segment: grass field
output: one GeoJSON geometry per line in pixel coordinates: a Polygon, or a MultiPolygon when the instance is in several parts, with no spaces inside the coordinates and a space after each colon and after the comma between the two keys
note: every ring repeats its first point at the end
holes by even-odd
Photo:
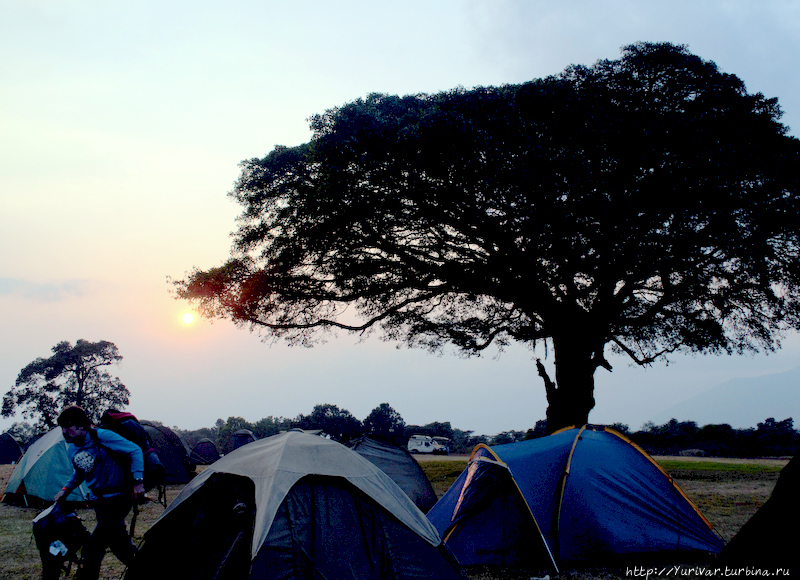
{"type": "MultiPolygon", "coordinates": [[[[657,461],[663,466],[712,523],[723,538],[728,541],[768,498],[777,480],[780,470],[788,461],[779,459],[751,460],[657,457],[657,461]]],[[[0,504],[0,579],[31,580],[40,578],[41,571],[39,557],[32,535],[31,521],[39,511],[32,509],[0,504]]],[[[440,497],[466,466],[467,458],[463,456],[440,457],[418,457],[419,462],[440,497]]],[[[625,577],[623,570],[593,570],[580,572],[564,572],[551,580],[587,580],[620,578],[625,577]]],[[[135,540],[140,541],[142,536],[164,508],[150,502],[137,517],[135,540]]],[[[519,580],[530,577],[513,570],[499,571],[470,571],[470,580],[519,580]]],[[[104,559],[101,580],[120,579],[124,572],[122,565],[111,554],[104,559]]],[[[4,489],[13,467],[2,465],[0,469],[0,490],[4,489]]],[[[80,510],[79,514],[84,520],[84,525],[91,530],[94,526],[92,510],[80,510]]],[[[180,486],[169,486],[168,500],[173,499],[180,490],[180,486]]],[[[686,579],[693,576],[681,575],[686,579]]]]}

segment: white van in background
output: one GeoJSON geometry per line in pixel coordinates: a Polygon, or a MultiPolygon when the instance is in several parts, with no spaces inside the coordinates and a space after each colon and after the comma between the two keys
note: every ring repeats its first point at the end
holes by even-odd
{"type": "Polygon", "coordinates": [[[430,436],[422,435],[412,435],[409,439],[407,445],[408,451],[413,454],[418,453],[434,453],[434,441],[430,436]]]}

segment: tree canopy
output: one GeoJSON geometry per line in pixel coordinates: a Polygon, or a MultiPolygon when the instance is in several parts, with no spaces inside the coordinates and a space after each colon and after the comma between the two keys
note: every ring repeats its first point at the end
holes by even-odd
{"type": "Polygon", "coordinates": [[[400,414],[387,403],[381,403],[378,407],[374,408],[362,422],[364,432],[392,442],[396,444],[405,446],[406,442],[405,431],[405,422],[400,414]]]}
{"type": "Polygon", "coordinates": [[[345,409],[341,409],[335,404],[325,404],[315,405],[310,415],[300,415],[292,421],[292,425],[302,429],[319,429],[337,441],[345,443],[362,433],[362,423],[345,409]]]}
{"type": "Polygon", "coordinates": [[[798,143],[781,123],[777,99],[748,93],[742,80],[677,45],[640,43],[623,47],[621,59],[569,67],[560,74],[522,84],[405,96],[373,94],[311,118],[312,141],[293,148],[278,146],[265,158],[243,161],[241,175],[230,195],[243,206],[230,259],[220,267],[196,269],[176,284],[178,297],[194,301],[205,316],[227,318],[293,344],[311,345],[336,328],[360,334],[376,330],[386,339],[439,352],[449,343],[466,355],[479,354],[492,344],[501,349],[511,342],[551,344],[556,369],[554,381],[539,367],[548,393],[548,430],[586,422],[594,403],[594,373],[600,366],[611,370],[605,352],[621,353],[643,366],[674,352],[733,353],[778,349],[783,331],[800,328],[800,261],[798,257],[798,143]]]}
{"type": "Polygon", "coordinates": [[[3,396],[2,417],[11,417],[18,411],[22,412],[23,417],[36,420],[36,428],[47,430],[55,427],[58,416],[65,406],[78,405],[84,408],[93,422],[98,422],[104,410],[111,408],[123,409],[129,402],[130,393],[118,377],[113,377],[102,367],[119,364],[122,358],[115,343],[106,341],[90,342],[80,338],[74,345],[67,341],[60,342],[52,348],[53,355],[48,358],[38,358],[21,370],[12,389],[3,396]]]}

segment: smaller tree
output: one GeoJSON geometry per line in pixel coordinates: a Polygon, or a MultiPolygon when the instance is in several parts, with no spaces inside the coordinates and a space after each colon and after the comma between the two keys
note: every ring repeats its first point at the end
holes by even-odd
{"type": "Polygon", "coordinates": [[[363,422],[364,431],[368,433],[390,441],[398,445],[405,443],[405,423],[400,414],[387,403],[382,403],[370,412],[363,422]]]}
{"type": "Polygon", "coordinates": [[[216,432],[211,428],[206,427],[193,430],[185,430],[177,427],[173,427],[172,430],[174,432],[185,442],[189,449],[193,449],[196,444],[202,439],[207,438],[213,441],[216,439],[216,432]]]}
{"type": "Polygon", "coordinates": [[[547,435],[547,420],[537,420],[537,421],[534,427],[527,430],[525,436],[525,440],[536,439],[547,435]]]}
{"type": "Polygon", "coordinates": [[[269,437],[290,429],[291,427],[291,420],[283,417],[279,417],[267,416],[254,423],[252,430],[255,436],[259,439],[269,437]]]}
{"type": "Polygon", "coordinates": [[[610,428],[625,436],[629,436],[631,433],[629,425],[627,424],[617,422],[609,425],[610,428]]]}
{"type": "Polygon", "coordinates": [[[416,434],[432,436],[441,436],[449,438],[451,441],[454,440],[454,431],[449,421],[445,422],[434,422],[421,426],[415,425],[407,427],[406,432],[410,435],[416,434]]]}
{"type": "Polygon", "coordinates": [[[490,443],[491,446],[509,444],[525,440],[527,433],[525,432],[512,430],[502,432],[495,435],[491,438],[490,443]]]}
{"type": "Polygon", "coordinates": [[[39,432],[36,427],[26,422],[14,422],[6,432],[16,439],[23,446],[36,436],[39,432]]]}
{"type": "Polygon", "coordinates": [[[339,442],[346,442],[360,434],[363,429],[360,421],[353,416],[350,412],[328,403],[315,406],[311,414],[307,416],[301,414],[293,421],[293,425],[302,429],[320,429],[339,442]]]}
{"type": "Polygon", "coordinates": [[[755,434],[756,439],[758,442],[761,453],[767,455],[789,455],[795,452],[798,439],[798,434],[793,425],[793,418],[788,418],[782,421],[777,421],[771,417],[762,422],[758,422],[755,434]]]}
{"type": "Polygon", "coordinates": [[[221,419],[218,419],[216,425],[218,429],[217,436],[217,444],[220,450],[227,452],[231,451],[233,445],[232,441],[233,435],[237,430],[245,429],[251,431],[255,430],[253,424],[240,417],[228,417],[227,421],[223,424],[221,419]]]}
{"type": "Polygon", "coordinates": [[[114,343],[106,341],[90,342],[80,338],[74,345],[67,341],[62,341],[52,348],[53,355],[48,358],[38,358],[21,370],[12,389],[3,396],[2,416],[8,418],[20,411],[25,419],[35,419],[37,428],[48,430],[56,426],[57,417],[66,406],[79,405],[84,408],[93,422],[98,422],[103,412],[109,408],[123,408],[128,405],[130,393],[118,377],[113,377],[102,367],[119,364],[123,357],[114,343]]]}
{"type": "Polygon", "coordinates": [[[450,448],[451,453],[461,454],[465,454],[469,455],[478,444],[489,444],[490,441],[488,436],[484,435],[474,435],[474,431],[463,431],[453,427],[450,448]]]}

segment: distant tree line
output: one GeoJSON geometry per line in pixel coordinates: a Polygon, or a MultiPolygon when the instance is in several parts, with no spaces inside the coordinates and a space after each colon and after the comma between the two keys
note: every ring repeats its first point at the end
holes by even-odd
{"type": "Polygon", "coordinates": [[[450,422],[434,422],[423,425],[407,425],[400,414],[387,403],[382,403],[370,412],[364,420],[359,420],[348,411],[330,403],[315,405],[310,415],[300,414],[294,418],[268,416],[256,422],[251,422],[239,417],[230,417],[225,421],[219,418],[214,427],[189,430],[174,428],[190,448],[203,438],[212,439],[223,454],[233,449],[234,434],[243,429],[252,432],[257,439],[268,437],[293,428],[322,432],[334,439],[343,443],[363,435],[375,437],[400,446],[405,446],[409,437],[414,434],[446,437],[451,440],[450,448],[452,453],[468,453],[479,443],[490,444],[493,438],[482,435],[474,435],[474,431],[465,431],[452,427],[450,422]]]}
{"type": "MultiPolygon", "coordinates": [[[[292,428],[323,431],[334,439],[344,442],[362,435],[371,435],[404,447],[412,434],[449,437],[451,454],[469,454],[475,446],[482,443],[491,446],[517,442],[546,436],[546,420],[537,421],[534,427],[525,431],[511,430],[492,435],[475,435],[474,431],[455,428],[448,422],[434,422],[423,425],[406,424],[400,415],[387,403],[381,403],[361,422],[348,411],[331,404],[316,405],[309,415],[300,414],[294,419],[269,416],[255,423],[251,423],[239,417],[229,417],[227,421],[219,420],[214,428],[191,431],[177,430],[192,447],[200,438],[207,437],[215,441],[222,452],[230,451],[234,432],[240,429],[248,429],[258,438],[267,437],[292,428]]],[[[727,424],[711,424],[700,427],[693,421],[682,422],[672,419],[661,426],[649,421],[640,430],[632,432],[627,424],[616,423],[607,425],[624,435],[652,455],[676,455],[685,454],[724,457],[756,457],[793,455],[800,442],[800,433],[794,428],[792,417],[779,421],[769,417],[755,428],[735,429],[727,424]]]]}
{"type": "Polygon", "coordinates": [[[792,417],[779,421],[769,418],[762,422],[758,423],[756,428],[736,429],[727,424],[710,424],[700,427],[693,421],[680,422],[674,419],[662,425],[656,425],[651,422],[645,424],[641,430],[629,435],[632,440],[652,455],[676,455],[697,450],[709,456],[742,458],[793,455],[800,442],[800,433],[794,428],[792,417]]]}
{"type": "MultiPolygon", "coordinates": [[[[213,427],[189,430],[172,427],[191,450],[201,439],[208,438],[216,444],[222,454],[233,450],[234,433],[241,430],[249,430],[258,440],[294,428],[322,432],[343,444],[365,434],[401,446],[405,446],[410,436],[415,434],[447,437],[450,441],[450,452],[457,454],[469,454],[477,444],[500,445],[538,438],[546,435],[546,420],[538,420],[533,427],[524,431],[511,430],[492,435],[475,435],[473,431],[454,428],[449,421],[433,422],[423,425],[406,424],[401,415],[387,403],[382,403],[370,412],[364,420],[359,420],[348,411],[330,403],[316,405],[309,415],[301,414],[294,418],[268,416],[253,423],[240,417],[230,417],[226,420],[218,419],[213,427]]],[[[623,434],[652,455],[703,455],[721,457],[761,457],[794,455],[800,441],[800,433],[794,427],[792,417],[780,421],[769,417],[754,428],[736,429],[727,424],[710,424],[700,427],[695,421],[680,421],[672,419],[661,426],[649,421],[640,430],[632,432],[627,424],[615,423],[608,426],[623,434]]],[[[35,426],[22,422],[12,424],[8,432],[23,444],[38,434],[35,426]]]]}
{"type": "MultiPolygon", "coordinates": [[[[632,433],[628,425],[620,423],[607,425],[624,435],[652,455],[693,455],[717,457],[738,457],[742,458],[784,456],[793,455],[800,442],[800,433],[794,428],[792,417],[780,421],[770,418],[757,424],[757,428],[735,429],[728,424],[710,424],[700,427],[693,421],[680,422],[673,418],[661,426],[649,421],[641,429],[632,433]]],[[[537,438],[545,435],[546,422],[542,420],[537,422],[535,427],[524,432],[520,431],[503,432],[487,439],[489,445],[497,445],[537,438]]]]}

